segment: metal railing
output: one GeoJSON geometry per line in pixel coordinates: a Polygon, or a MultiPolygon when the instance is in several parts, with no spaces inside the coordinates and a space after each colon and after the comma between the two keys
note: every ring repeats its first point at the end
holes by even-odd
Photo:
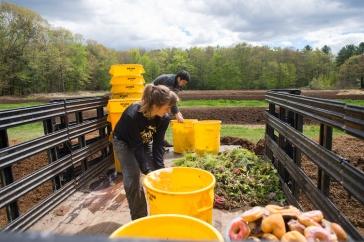
{"type": "Polygon", "coordinates": [[[87,97],[83,98],[55,100],[45,105],[10,110],[0,111],[0,174],[1,178],[0,197],[0,208],[6,208],[7,224],[3,231],[24,231],[88,181],[110,166],[113,161],[112,146],[109,140],[111,129],[110,125],[107,121],[104,109],[108,101],[108,97],[87,97]],[[43,136],[9,147],[8,129],[14,127],[35,122],[42,122],[44,131],[43,136]],[[51,194],[22,214],[20,214],[18,203],[19,198],[32,191],[43,184],[51,180],[53,188],[51,194]],[[31,173],[24,176],[15,181],[12,168],[15,164],[25,162],[28,158],[47,151],[48,164],[31,173]],[[96,115],[88,115],[84,112],[94,112],[96,115]]]}
{"type": "Polygon", "coordinates": [[[266,123],[266,155],[272,162],[277,169],[281,180],[283,189],[289,202],[300,208],[299,196],[302,191],[316,208],[322,210],[326,218],[341,224],[354,240],[363,240],[363,238],[353,225],[339,210],[329,196],[331,181],[335,180],[340,183],[347,192],[362,204],[364,203],[364,173],[350,164],[350,162],[331,151],[333,128],[341,129],[348,134],[364,140],[364,108],[336,101],[310,97],[301,96],[299,90],[273,90],[266,93],[266,99],[269,103],[269,110],[265,111],[266,123]],[[314,120],[320,124],[320,137],[319,144],[303,135],[303,118],[314,120]],[[303,153],[318,167],[318,179],[316,186],[301,167],[301,159],[303,153]]]}

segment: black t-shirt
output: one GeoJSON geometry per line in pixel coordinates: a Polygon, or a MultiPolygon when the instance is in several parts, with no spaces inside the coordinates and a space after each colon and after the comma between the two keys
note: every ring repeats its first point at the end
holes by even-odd
{"type": "Polygon", "coordinates": [[[149,144],[153,141],[152,148],[152,154],[154,163],[162,166],[163,162],[163,142],[166,130],[168,128],[169,120],[167,116],[162,118],[157,116],[153,118],[149,119],[143,115],[143,113],[139,112],[140,108],[140,104],[134,103],[129,106],[123,113],[114,130],[114,136],[118,139],[124,141],[128,146],[134,153],[137,160],[141,168],[145,166],[148,162],[148,157],[143,147],[149,144]]]}

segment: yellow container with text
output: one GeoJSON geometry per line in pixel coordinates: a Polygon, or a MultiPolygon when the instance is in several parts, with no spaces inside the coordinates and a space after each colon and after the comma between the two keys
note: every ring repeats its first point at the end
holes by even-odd
{"type": "MultiPolygon", "coordinates": [[[[108,102],[107,108],[108,112],[108,119],[107,119],[111,124],[112,128],[112,132],[114,129],[122,114],[127,107],[131,104],[137,101],[139,101],[139,99],[110,99],[108,102]]],[[[120,162],[117,158],[117,157],[114,152],[115,167],[116,171],[120,173],[121,171],[121,167],[120,162]]]]}
{"type": "Polygon", "coordinates": [[[111,93],[114,94],[134,93],[143,93],[144,89],[144,85],[142,84],[114,84],[116,85],[112,85],[111,89],[111,93]]]}
{"type": "Polygon", "coordinates": [[[109,74],[114,77],[117,76],[140,75],[146,72],[141,64],[115,64],[110,67],[109,74]]]}
{"type": "Polygon", "coordinates": [[[145,81],[143,77],[144,76],[138,75],[140,76],[115,76],[110,80],[110,84],[113,85],[122,85],[120,84],[129,85],[134,85],[134,84],[138,85],[142,85],[146,82],[145,81]]]}
{"type": "Polygon", "coordinates": [[[111,94],[111,98],[114,99],[134,99],[141,100],[143,93],[144,92],[141,92],[137,93],[125,93],[115,94],[111,94]]]}

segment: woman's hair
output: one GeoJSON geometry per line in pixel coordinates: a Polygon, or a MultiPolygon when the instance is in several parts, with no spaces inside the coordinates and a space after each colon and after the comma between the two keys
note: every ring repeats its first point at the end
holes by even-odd
{"type": "Polygon", "coordinates": [[[150,117],[151,110],[153,105],[160,107],[166,104],[167,104],[172,107],[176,105],[176,104],[179,100],[178,96],[166,86],[162,85],[158,85],[158,86],[151,84],[149,84],[145,86],[144,91],[141,102],[141,106],[140,110],[146,117],[150,117]]]}

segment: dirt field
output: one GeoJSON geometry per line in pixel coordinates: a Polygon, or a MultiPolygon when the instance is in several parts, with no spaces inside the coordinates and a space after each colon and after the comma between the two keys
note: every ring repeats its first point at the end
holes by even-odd
{"type": "MultiPolygon", "coordinates": [[[[179,93],[179,95],[182,100],[200,99],[225,99],[248,100],[260,100],[264,99],[266,94],[267,90],[185,90],[179,93]]],[[[110,92],[103,92],[87,92],[65,93],[36,94],[26,97],[0,96],[0,103],[17,103],[31,101],[38,101],[45,102],[49,101],[53,99],[72,98],[101,96],[110,95],[110,92]]],[[[331,99],[364,99],[364,90],[353,89],[355,90],[302,90],[302,94],[307,96],[331,99]]]]}
{"type": "Polygon", "coordinates": [[[191,118],[201,120],[221,120],[225,124],[264,124],[264,118],[263,113],[266,108],[244,108],[232,107],[230,108],[181,108],[180,110],[185,118],[191,118]]]}

